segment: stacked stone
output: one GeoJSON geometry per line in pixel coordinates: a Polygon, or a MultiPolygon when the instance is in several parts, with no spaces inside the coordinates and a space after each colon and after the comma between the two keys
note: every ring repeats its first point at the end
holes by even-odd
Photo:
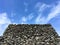
{"type": "Polygon", "coordinates": [[[58,39],[57,41],[58,35],[55,30],[54,30],[50,24],[41,25],[39,24],[29,24],[31,25],[27,24],[17,24],[19,25],[13,24],[15,25],[11,24],[10,24],[6,30],[3,35],[5,44],[2,45],[57,45],[59,41],[58,39]]]}
{"type": "Polygon", "coordinates": [[[2,36],[0,36],[0,45],[6,45],[5,40],[4,42],[4,37],[2,36]]]}

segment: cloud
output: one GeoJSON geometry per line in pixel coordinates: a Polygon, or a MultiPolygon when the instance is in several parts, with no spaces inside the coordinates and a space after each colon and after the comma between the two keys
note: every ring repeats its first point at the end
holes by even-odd
{"type": "Polygon", "coordinates": [[[1,13],[0,16],[0,24],[6,24],[11,23],[9,19],[7,18],[7,14],[5,13],[1,13]]]}
{"type": "Polygon", "coordinates": [[[46,18],[41,16],[42,15],[38,15],[35,21],[37,25],[38,24],[43,24],[47,23],[46,18]]]}
{"type": "Polygon", "coordinates": [[[0,35],[2,35],[6,28],[11,22],[9,18],[7,17],[7,13],[0,13],[0,35]]]}
{"type": "Polygon", "coordinates": [[[28,22],[28,21],[32,20],[34,16],[33,17],[33,13],[29,14],[28,16],[24,16],[20,19],[20,23],[23,24],[27,24],[28,22]]]}
{"type": "Polygon", "coordinates": [[[32,13],[28,15],[27,18],[29,20],[30,20],[34,17],[33,14],[34,13],[32,13]]]}
{"type": "Polygon", "coordinates": [[[28,3],[26,2],[24,2],[25,10],[26,13],[28,11],[28,7],[27,9],[28,6],[28,3]]]}
{"type": "Polygon", "coordinates": [[[60,11],[60,1],[57,5],[52,8],[50,13],[48,14],[47,21],[48,21],[55,17],[59,15],[60,11]]]}
{"type": "Polygon", "coordinates": [[[27,21],[27,19],[24,15],[24,17],[22,17],[22,21],[25,21],[23,22],[27,21]]]}
{"type": "Polygon", "coordinates": [[[38,2],[35,6],[35,10],[36,9],[39,11],[37,12],[42,12],[43,11],[47,8],[51,6],[50,5],[46,5],[48,4],[38,2]]]}
{"type": "Polygon", "coordinates": [[[27,19],[24,15],[21,20],[21,24],[23,24],[27,23],[27,19]]]}
{"type": "Polygon", "coordinates": [[[48,23],[50,20],[56,17],[56,16],[58,16],[60,12],[60,2],[56,5],[51,8],[51,12],[48,15],[47,17],[42,17],[42,14],[45,8],[44,7],[47,7],[45,4],[44,5],[42,5],[42,7],[41,6],[39,10],[41,9],[42,11],[38,14],[38,16],[36,17],[35,21],[36,23],[45,24],[48,23]],[[45,5],[45,6],[44,5],[45,5]]]}
{"type": "Polygon", "coordinates": [[[47,23],[46,17],[43,16],[42,18],[42,14],[45,9],[50,7],[51,6],[44,3],[42,5],[39,1],[35,6],[35,8],[38,8],[37,13],[38,11],[38,15],[35,20],[36,24],[43,24],[47,23]]]}

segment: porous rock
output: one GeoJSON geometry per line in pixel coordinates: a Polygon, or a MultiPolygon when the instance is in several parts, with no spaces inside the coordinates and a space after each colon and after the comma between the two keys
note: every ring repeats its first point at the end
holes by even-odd
{"type": "Polygon", "coordinates": [[[0,37],[0,45],[58,45],[60,42],[59,43],[60,39],[57,33],[54,29],[50,24],[42,24],[44,25],[40,24],[16,24],[18,25],[14,24],[10,24],[6,30],[3,35],[3,37],[0,37]]]}

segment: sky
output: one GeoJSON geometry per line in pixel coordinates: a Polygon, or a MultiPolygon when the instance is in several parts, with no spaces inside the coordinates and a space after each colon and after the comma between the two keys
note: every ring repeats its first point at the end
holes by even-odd
{"type": "Polygon", "coordinates": [[[0,0],[0,35],[1,37],[8,26],[10,24],[51,24],[58,34],[59,36],[60,34],[60,0],[0,0]]]}

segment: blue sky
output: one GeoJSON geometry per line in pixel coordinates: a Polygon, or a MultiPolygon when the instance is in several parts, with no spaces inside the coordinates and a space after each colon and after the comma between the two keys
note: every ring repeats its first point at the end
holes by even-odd
{"type": "Polygon", "coordinates": [[[3,35],[3,33],[9,24],[46,24],[50,23],[54,28],[59,35],[60,35],[60,0],[0,0],[0,35],[3,35]]]}

